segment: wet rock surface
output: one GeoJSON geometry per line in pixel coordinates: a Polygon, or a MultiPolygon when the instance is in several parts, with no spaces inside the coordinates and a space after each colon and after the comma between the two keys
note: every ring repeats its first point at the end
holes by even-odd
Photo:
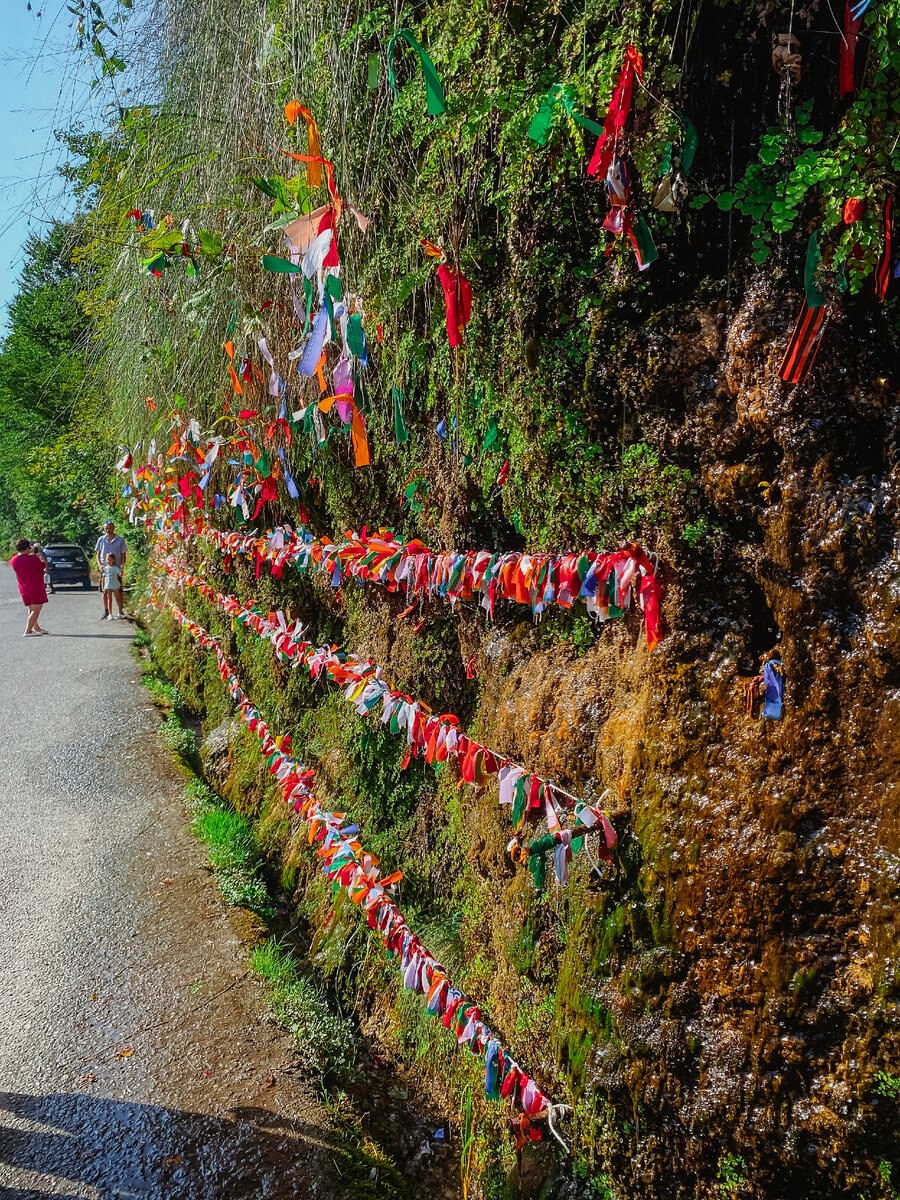
{"type": "Polygon", "coordinates": [[[638,368],[622,384],[645,429],[697,472],[718,539],[715,549],[692,555],[684,546],[662,544],[669,635],[648,662],[631,619],[605,630],[581,658],[555,650],[530,659],[512,636],[494,636],[498,672],[484,681],[495,717],[491,730],[504,747],[580,788],[607,786],[620,835],[619,861],[598,885],[577,892],[584,909],[560,954],[557,1060],[577,1091],[604,1097],[601,1125],[617,1179],[644,1197],[891,1195],[898,1152],[898,845],[897,802],[900,767],[898,597],[900,586],[896,385],[882,356],[864,343],[865,304],[832,334],[823,366],[799,389],[777,380],[783,293],[760,275],[720,335],[701,311],[693,358],[684,356],[680,315],[661,317],[653,334],[636,333],[632,349],[638,368]],[[776,651],[785,665],[784,719],[763,722],[746,714],[746,690],[764,655],[776,651]]]}
{"type": "Polygon", "coordinates": [[[313,1099],[313,1085],[292,1070],[290,1040],[269,1021],[263,990],[247,973],[246,953],[203,862],[202,853],[185,828],[180,779],[154,736],[158,718],[138,682],[139,672],[128,650],[133,628],[127,623],[100,624],[98,595],[57,593],[41,616],[52,636],[23,640],[24,614],[10,570],[0,566],[0,668],[4,679],[0,757],[0,1193],[7,1200],[42,1196],[207,1198],[331,1196],[326,1157],[331,1136],[327,1119],[313,1099]]]}

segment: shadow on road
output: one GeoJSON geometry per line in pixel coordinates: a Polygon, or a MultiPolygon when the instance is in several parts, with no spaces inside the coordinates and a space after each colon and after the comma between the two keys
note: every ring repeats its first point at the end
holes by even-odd
{"type": "Polygon", "coordinates": [[[134,633],[126,634],[97,633],[93,634],[79,633],[53,633],[52,630],[50,636],[58,638],[77,638],[81,639],[90,638],[104,638],[110,640],[134,640],[134,633]]]}
{"type": "Polygon", "coordinates": [[[0,1117],[0,1186],[8,1182],[18,1186],[0,1189],[3,1200],[25,1200],[48,1193],[28,1190],[29,1178],[16,1178],[9,1170],[38,1173],[42,1187],[50,1180],[94,1187],[105,1200],[150,1197],[168,1200],[249,1200],[264,1196],[273,1200],[330,1194],[313,1163],[314,1148],[322,1144],[323,1130],[263,1108],[234,1108],[225,1117],[59,1092],[36,1096],[0,1092],[0,1112],[14,1115],[15,1125],[0,1117]]]}

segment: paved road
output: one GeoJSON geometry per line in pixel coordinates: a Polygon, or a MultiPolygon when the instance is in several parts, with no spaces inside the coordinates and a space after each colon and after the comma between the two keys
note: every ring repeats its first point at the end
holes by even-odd
{"type": "Polygon", "coordinates": [[[24,613],[10,569],[0,563],[0,1126],[0,1198],[14,1200],[47,1196],[205,1198],[326,1196],[321,1168],[324,1122],[304,1085],[290,1072],[286,1039],[266,1020],[263,994],[246,972],[246,953],[184,822],[180,779],[154,733],[159,719],[143,690],[130,648],[132,628],[128,622],[101,623],[99,594],[73,591],[55,595],[41,617],[51,637],[23,639],[24,613]]]}

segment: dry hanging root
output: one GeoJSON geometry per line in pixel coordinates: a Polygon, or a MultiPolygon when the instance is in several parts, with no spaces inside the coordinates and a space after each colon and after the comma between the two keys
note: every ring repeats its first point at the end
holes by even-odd
{"type": "Polygon", "coordinates": [[[763,675],[760,674],[753,677],[746,690],[746,712],[749,717],[754,718],[756,717],[760,701],[765,697],[766,691],[766,686],[763,675]]]}

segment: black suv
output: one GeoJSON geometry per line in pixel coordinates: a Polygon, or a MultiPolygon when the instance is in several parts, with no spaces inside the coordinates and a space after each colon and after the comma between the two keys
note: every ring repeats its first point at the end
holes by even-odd
{"type": "Polygon", "coordinates": [[[52,590],[61,585],[81,586],[86,590],[91,590],[90,564],[81,546],[69,543],[54,542],[43,546],[43,552],[47,561],[46,578],[52,590]]]}

